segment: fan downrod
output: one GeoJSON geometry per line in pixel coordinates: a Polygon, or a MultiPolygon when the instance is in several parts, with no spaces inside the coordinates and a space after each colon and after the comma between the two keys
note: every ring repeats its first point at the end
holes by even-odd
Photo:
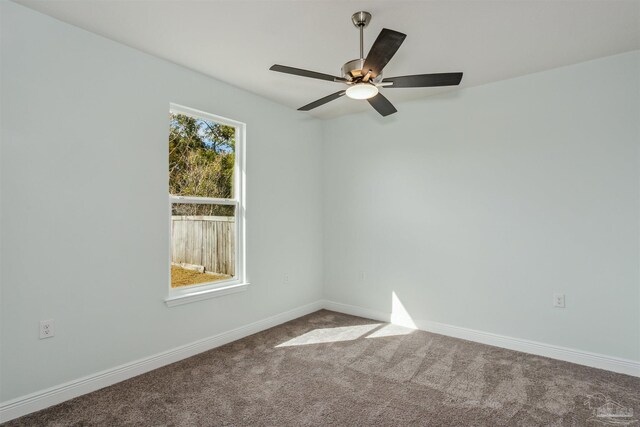
{"type": "MultiPolygon", "coordinates": [[[[372,15],[368,12],[364,11],[360,11],[353,14],[351,18],[354,25],[359,31],[360,36],[359,53],[359,58],[350,61],[344,64],[341,69],[342,77],[351,83],[356,83],[360,81],[365,77],[362,69],[365,61],[364,54],[364,28],[366,28],[370,22],[372,15]]],[[[382,72],[371,81],[378,84],[382,79],[382,72]]]]}

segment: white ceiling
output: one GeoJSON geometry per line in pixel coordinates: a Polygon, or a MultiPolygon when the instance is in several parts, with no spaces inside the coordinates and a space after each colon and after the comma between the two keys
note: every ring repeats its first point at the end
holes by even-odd
{"type": "MultiPolygon", "coordinates": [[[[268,1],[191,1],[187,0],[157,1],[17,0],[17,2],[72,24],[295,108],[343,88],[341,84],[272,72],[267,69],[274,63],[339,75],[341,64],[358,56],[358,33],[350,20],[351,13],[366,9],[374,16],[365,33],[365,53],[383,26],[409,35],[385,71],[385,76],[457,71],[465,72],[461,87],[474,86],[640,48],[640,0],[562,1],[545,0],[461,1],[340,1],[328,0],[268,1]]],[[[323,118],[370,109],[366,102],[344,97],[308,113],[323,118]]],[[[425,97],[451,88],[440,89],[387,89],[383,92],[392,102],[425,97]]]]}

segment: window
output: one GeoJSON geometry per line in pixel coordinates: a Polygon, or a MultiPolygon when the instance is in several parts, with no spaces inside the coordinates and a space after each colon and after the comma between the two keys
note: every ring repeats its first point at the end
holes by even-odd
{"type": "Polygon", "coordinates": [[[169,118],[169,199],[171,214],[171,238],[170,295],[167,302],[224,289],[228,290],[244,282],[243,220],[244,216],[243,195],[243,168],[244,124],[191,109],[171,104],[169,118]]]}

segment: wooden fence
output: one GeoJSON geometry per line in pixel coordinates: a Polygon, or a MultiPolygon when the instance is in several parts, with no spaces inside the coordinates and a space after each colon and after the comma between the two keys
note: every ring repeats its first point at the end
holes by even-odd
{"type": "Polygon", "coordinates": [[[172,263],[204,266],[205,271],[235,276],[235,217],[207,216],[172,216],[171,236],[172,252],[172,263]]]}

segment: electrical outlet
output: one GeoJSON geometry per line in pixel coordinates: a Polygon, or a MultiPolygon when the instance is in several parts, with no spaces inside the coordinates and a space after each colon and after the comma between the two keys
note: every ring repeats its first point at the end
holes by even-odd
{"type": "Polygon", "coordinates": [[[557,293],[553,295],[553,306],[559,308],[565,308],[565,296],[566,295],[557,293]]]}
{"type": "Polygon", "coordinates": [[[364,271],[360,271],[360,279],[361,281],[365,281],[366,279],[366,272],[364,271]]]}
{"type": "Polygon", "coordinates": [[[55,334],[54,322],[53,318],[48,320],[44,320],[40,321],[40,331],[39,338],[42,339],[53,337],[55,334]]]}
{"type": "Polygon", "coordinates": [[[283,282],[284,284],[288,284],[289,282],[289,275],[288,273],[284,273],[283,278],[283,282]]]}

